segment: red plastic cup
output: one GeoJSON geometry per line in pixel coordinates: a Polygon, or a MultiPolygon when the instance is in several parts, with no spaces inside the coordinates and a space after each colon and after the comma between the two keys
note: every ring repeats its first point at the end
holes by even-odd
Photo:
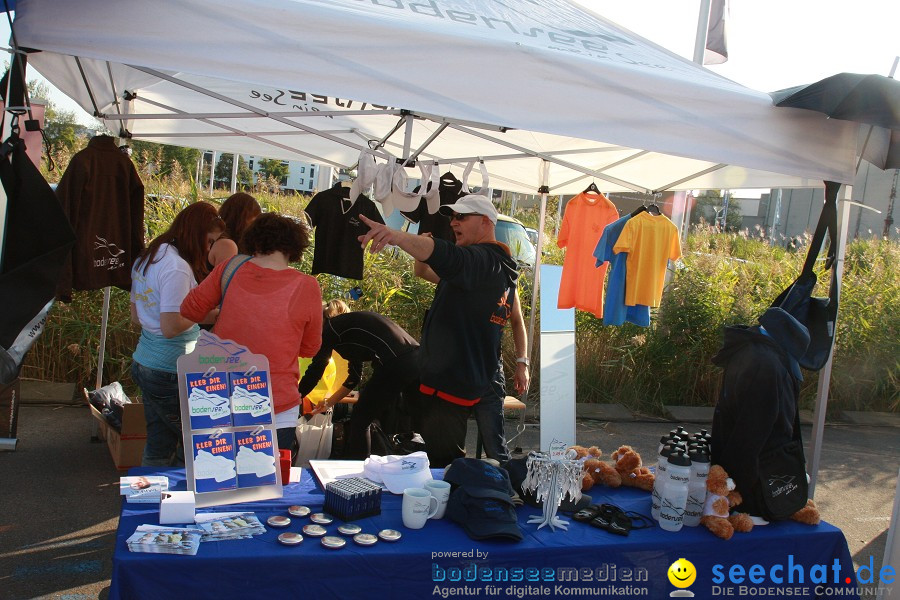
{"type": "Polygon", "coordinates": [[[282,484],[286,485],[290,483],[291,455],[291,451],[282,449],[279,450],[280,456],[280,467],[282,484]]]}

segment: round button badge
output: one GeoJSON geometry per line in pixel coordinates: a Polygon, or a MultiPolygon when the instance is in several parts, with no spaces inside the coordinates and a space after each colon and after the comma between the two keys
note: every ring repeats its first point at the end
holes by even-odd
{"type": "Polygon", "coordinates": [[[289,514],[296,517],[305,517],[309,515],[311,511],[311,509],[305,506],[294,505],[289,507],[288,510],[289,514]]]}
{"type": "Polygon", "coordinates": [[[272,527],[279,528],[283,528],[289,526],[292,520],[288,517],[277,515],[276,516],[272,516],[267,519],[267,524],[272,527]]]}
{"type": "Polygon", "coordinates": [[[398,541],[402,536],[401,532],[397,530],[391,529],[384,529],[379,532],[378,537],[384,541],[393,542],[398,541]]]}
{"type": "Polygon", "coordinates": [[[314,537],[320,537],[326,535],[326,530],[323,526],[312,524],[308,524],[310,525],[305,525],[302,529],[303,533],[309,536],[314,537]]]}
{"type": "Polygon", "coordinates": [[[360,533],[362,529],[359,525],[351,523],[346,523],[338,526],[338,532],[344,535],[353,536],[360,533]]]}
{"type": "Polygon", "coordinates": [[[310,519],[313,523],[320,524],[330,524],[333,522],[333,518],[331,516],[324,513],[314,513],[310,515],[310,519]]]}
{"type": "Polygon", "coordinates": [[[378,538],[374,535],[366,533],[359,533],[353,537],[353,541],[357,544],[363,546],[371,546],[378,542],[378,538]]]}
{"type": "Polygon", "coordinates": [[[344,547],[346,544],[346,539],[336,536],[326,536],[321,539],[321,545],[326,548],[333,549],[338,549],[344,547]]]}
{"type": "Polygon", "coordinates": [[[284,532],[277,537],[278,542],[284,545],[291,546],[297,545],[303,542],[303,537],[299,533],[291,532],[284,532]]]}

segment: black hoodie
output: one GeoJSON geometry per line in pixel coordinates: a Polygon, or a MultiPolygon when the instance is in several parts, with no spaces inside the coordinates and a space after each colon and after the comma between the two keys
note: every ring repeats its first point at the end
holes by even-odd
{"type": "Polygon", "coordinates": [[[492,379],[497,370],[503,326],[511,315],[518,274],[516,264],[505,245],[495,242],[458,246],[436,238],[434,250],[426,262],[440,278],[431,307],[424,323],[420,352],[422,385],[442,393],[438,396],[461,405],[470,405],[489,392],[492,379]]]}
{"type": "Polygon", "coordinates": [[[724,369],[721,394],[716,406],[713,420],[711,457],[712,463],[721,465],[731,476],[744,499],[740,511],[760,514],[758,507],[758,459],[761,454],[790,442],[792,438],[799,386],[790,371],[789,357],[779,344],[756,328],[743,325],[725,328],[724,345],[711,361],[724,369]]]}

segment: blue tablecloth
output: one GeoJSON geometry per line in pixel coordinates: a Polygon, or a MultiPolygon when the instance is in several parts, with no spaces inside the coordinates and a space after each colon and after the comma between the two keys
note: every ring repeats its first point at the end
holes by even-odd
{"type": "MultiPolygon", "coordinates": [[[[540,511],[527,506],[518,510],[523,542],[471,540],[459,526],[448,520],[430,520],[422,530],[410,530],[402,527],[400,496],[384,493],[381,515],[358,521],[364,532],[375,533],[386,527],[401,530],[402,540],[363,548],[352,543],[339,550],[324,549],[317,539],[308,537],[297,547],[280,546],[275,537],[286,530],[269,528],[265,534],[246,540],[202,543],[196,557],[129,552],[125,542],[139,524],[158,524],[157,505],[123,503],[113,563],[110,599],[209,598],[421,598],[466,595],[524,598],[555,597],[664,598],[677,589],[669,582],[668,569],[678,558],[686,558],[696,568],[696,581],[688,588],[696,598],[733,597],[784,597],[788,587],[792,597],[853,597],[856,577],[843,532],[824,522],[814,527],[791,522],[771,524],[723,541],[701,526],[670,533],[657,527],[634,531],[624,538],[581,523],[570,522],[568,531],[540,529],[526,521],[540,511]]],[[[287,515],[287,507],[298,503],[320,511],[325,497],[311,473],[306,469],[300,482],[285,486],[282,499],[202,509],[206,512],[239,510],[255,512],[263,523],[272,515],[287,515]]],[[[593,488],[593,499],[650,515],[649,494],[631,489],[593,488]]],[[[132,469],[131,475],[167,474],[172,489],[185,489],[184,470],[132,469]]],[[[308,519],[294,518],[287,531],[299,531],[308,519]]],[[[336,535],[337,522],[327,527],[329,534],[336,535]]]]}

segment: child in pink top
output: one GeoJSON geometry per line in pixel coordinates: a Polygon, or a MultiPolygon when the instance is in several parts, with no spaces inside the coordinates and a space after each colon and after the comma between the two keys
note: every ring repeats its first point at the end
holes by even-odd
{"type": "Polygon", "coordinates": [[[297,357],[312,357],[321,345],[322,319],[322,304],[321,293],[317,280],[290,267],[289,262],[298,262],[309,241],[308,230],[298,221],[273,213],[267,213],[256,219],[245,232],[242,242],[253,258],[235,270],[222,302],[222,273],[229,261],[221,262],[202,283],[188,294],[181,306],[181,314],[188,319],[197,320],[222,303],[221,310],[213,330],[216,335],[245,346],[252,352],[265,355],[269,361],[271,385],[279,447],[284,449],[291,448],[295,441],[295,426],[299,415],[300,395],[297,388],[300,375],[297,357]]]}

